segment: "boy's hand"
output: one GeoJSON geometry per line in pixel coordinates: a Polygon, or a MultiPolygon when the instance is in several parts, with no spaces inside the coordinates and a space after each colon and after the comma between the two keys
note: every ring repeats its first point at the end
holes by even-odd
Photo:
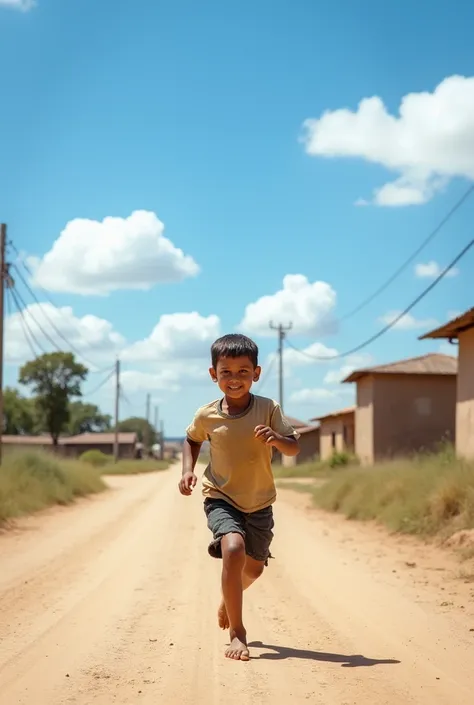
{"type": "Polygon", "coordinates": [[[267,445],[273,445],[281,439],[280,435],[268,426],[262,425],[258,425],[255,429],[255,438],[263,443],[267,445]]]}
{"type": "Polygon", "coordinates": [[[189,471],[184,473],[179,483],[179,490],[182,495],[187,496],[191,495],[193,489],[196,485],[197,481],[197,476],[193,472],[189,471]]]}

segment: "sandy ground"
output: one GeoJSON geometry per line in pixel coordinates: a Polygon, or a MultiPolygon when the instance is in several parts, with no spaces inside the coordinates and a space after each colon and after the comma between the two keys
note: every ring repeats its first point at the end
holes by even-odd
{"type": "Polygon", "coordinates": [[[273,550],[275,557],[263,578],[247,593],[245,606],[253,659],[248,663],[228,662],[223,656],[227,635],[217,629],[215,614],[219,595],[219,563],[206,556],[208,536],[199,495],[182,499],[176,489],[177,469],[162,474],[111,480],[112,491],[65,509],[55,509],[20,522],[15,530],[0,535],[0,705],[104,705],[267,704],[309,703],[316,705],[466,705],[474,700],[474,635],[473,584],[458,579],[459,565],[448,554],[405,540],[394,540],[382,532],[308,509],[305,496],[282,490],[276,509],[277,530],[273,550]]]}

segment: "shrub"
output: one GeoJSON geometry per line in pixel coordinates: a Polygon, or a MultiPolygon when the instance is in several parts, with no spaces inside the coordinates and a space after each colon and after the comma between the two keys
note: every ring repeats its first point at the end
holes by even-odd
{"type": "Polygon", "coordinates": [[[5,458],[0,471],[0,524],[11,518],[34,512],[55,504],[64,505],[71,503],[75,498],[102,491],[106,487],[97,470],[89,465],[67,460],[59,460],[47,453],[34,452],[12,453],[5,458]]]}
{"type": "Polygon", "coordinates": [[[96,468],[103,467],[110,462],[110,457],[101,451],[96,449],[91,449],[86,451],[80,455],[79,460],[84,463],[91,465],[96,468]]]}

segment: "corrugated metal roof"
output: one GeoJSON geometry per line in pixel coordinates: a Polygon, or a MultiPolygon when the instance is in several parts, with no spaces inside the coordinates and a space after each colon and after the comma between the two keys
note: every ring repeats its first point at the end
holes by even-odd
{"type": "Polygon", "coordinates": [[[50,436],[42,436],[10,435],[2,435],[2,444],[19,445],[52,445],[52,440],[50,436]]]}
{"type": "Polygon", "coordinates": [[[453,319],[444,325],[425,334],[419,338],[420,340],[427,339],[456,339],[460,333],[474,327],[474,308],[472,308],[461,315],[453,319]]]}
{"type": "MultiPolygon", "coordinates": [[[[58,442],[62,445],[109,445],[115,443],[115,434],[113,433],[85,433],[74,436],[61,438],[58,442]]],[[[137,434],[132,432],[119,432],[118,439],[119,444],[134,444],[137,439],[137,434]]]]}
{"type": "Polygon", "coordinates": [[[350,406],[330,413],[323,416],[317,417],[310,420],[312,421],[322,421],[331,418],[348,415],[355,413],[356,406],[350,406]]]}
{"type": "Polygon", "coordinates": [[[458,363],[456,358],[451,356],[438,353],[434,353],[399,361],[393,363],[355,370],[347,378],[343,380],[343,383],[356,382],[364,376],[371,374],[401,374],[424,375],[456,375],[458,363]]]}

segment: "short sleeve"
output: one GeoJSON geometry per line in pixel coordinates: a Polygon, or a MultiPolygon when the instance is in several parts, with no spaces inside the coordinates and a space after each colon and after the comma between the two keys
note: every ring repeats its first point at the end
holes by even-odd
{"type": "Polygon", "coordinates": [[[195,415],[192,422],[186,429],[186,434],[188,438],[196,443],[202,443],[208,440],[208,435],[205,426],[202,411],[198,410],[195,415]]]}
{"type": "Polygon", "coordinates": [[[297,440],[301,435],[292,427],[283,414],[280,405],[276,404],[272,412],[270,426],[274,431],[282,436],[287,437],[293,437],[297,440]]]}

